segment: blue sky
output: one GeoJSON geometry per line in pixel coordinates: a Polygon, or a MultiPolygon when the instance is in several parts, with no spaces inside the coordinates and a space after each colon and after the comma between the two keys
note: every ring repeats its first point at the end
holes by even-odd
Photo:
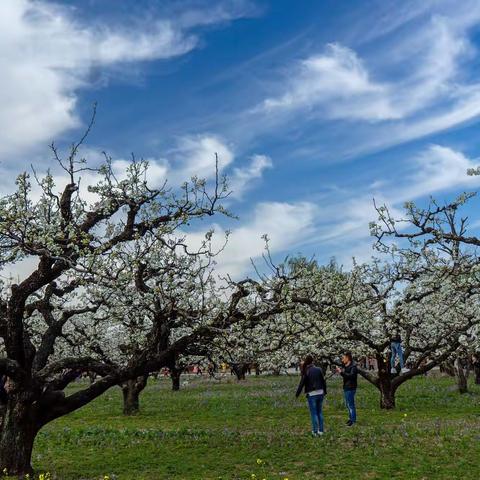
{"type": "MultiPolygon", "coordinates": [[[[152,183],[167,177],[175,184],[194,174],[212,178],[215,151],[219,153],[223,171],[230,176],[234,194],[228,207],[240,217],[236,220],[217,219],[214,225],[219,234],[228,227],[233,233],[221,260],[224,269],[240,276],[249,270],[249,258],[262,254],[261,234],[268,233],[276,257],[300,251],[326,261],[333,256],[347,265],[353,255],[363,261],[371,255],[368,222],[375,219],[372,198],[385,202],[399,215],[404,201],[424,202],[430,195],[446,201],[462,191],[476,189],[480,179],[466,176],[466,169],[477,165],[479,156],[478,123],[480,113],[479,52],[480,3],[475,0],[452,1],[324,0],[147,0],[118,2],[114,0],[2,0],[0,7],[0,70],[2,74],[0,125],[0,171],[3,190],[11,188],[15,173],[33,163],[40,169],[55,168],[47,149],[52,139],[64,144],[76,138],[88,121],[92,102],[98,101],[98,120],[84,152],[95,164],[99,151],[108,150],[120,170],[132,151],[152,163],[152,183]]],[[[200,225],[192,238],[198,237],[210,225],[200,225]]],[[[475,209],[469,206],[473,227],[475,223],[475,209]]]]}

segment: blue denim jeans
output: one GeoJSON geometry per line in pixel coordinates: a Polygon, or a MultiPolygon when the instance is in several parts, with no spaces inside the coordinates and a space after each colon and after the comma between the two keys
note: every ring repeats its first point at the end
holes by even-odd
{"type": "Polygon", "coordinates": [[[397,354],[399,359],[400,367],[402,370],[404,367],[404,363],[403,350],[400,342],[391,342],[391,369],[395,368],[395,361],[397,354]]]}
{"type": "Polygon", "coordinates": [[[344,395],[345,403],[347,407],[349,414],[349,420],[353,423],[357,422],[356,421],[356,415],[355,398],[356,390],[344,390],[344,395]]]}
{"type": "Polygon", "coordinates": [[[323,432],[324,428],[324,421],[322,407],[323,403],[324,395],[316,395],[312,396],[307,396],[307,399],[311,417],[312,427],[312,431],[315,433],[319,432],[323,432]]]}

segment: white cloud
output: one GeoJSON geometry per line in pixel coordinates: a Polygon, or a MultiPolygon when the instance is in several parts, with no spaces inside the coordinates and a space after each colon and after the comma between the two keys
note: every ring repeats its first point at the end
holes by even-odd
{"type": "Polygon", "coordinates": [[[7,285],[14,284],[14,283],[18,284],[28,277],[37,266],[38,264],[38,258],[29,256],[18,262],[14,264],[9,264],[3,265],[0,269],[0,279],[6,282],[7,285]]]}
{"type": "Polygon", "coordinates": [[[191,8],[186,11],[181,12],[178,19],[183,28],[189,28],[193,26],[207,26],[221,22],[227,22],[233,19],[243,17],[251,17],[256,16],[260,13],[261,9],[256,5],[254,1],[246,0],[222,0],[217,5],[210,1],[210,6],[209,10],[191,8]]]}
{"type": "MultiPolygon", "coordinates": [[[[222,275],[230,274],[235,279],[252,272],[251,260],[260,259],[265,250],[265,243],[262,237],[266,233],[270,240],[269,244],[272,254],[289,253],[295,248],[299,247],[307,241],[313,229],[317,208],[314,204],[307,202],[290,203],[276,202],[265,202],[257,205],[250,219],[231,231],[228,243],[224,250],[218,257],[218,273],[222,275]]],[[[214,225],[214,247],[218,248],[222,245],[224,230],[218,225],[214,225]]],[[[188,234],[189,242],[193,245],[198,245],[203,238],[203,232],[188,234]]],[[[260,262],[259,266],[263,268],[260,262]]]]}
{"type": "Polygon", "coordinates": [[[369,235],[369,223],[376,220],[378,216],[373,203],[374,198],[377,206],[386,204],[394,218],[404,218],[403,204],[408,201],[416,201],[437,195],[441,192],[447,192],[465,188],[471,189],[480,187],[480,177],[467,175],[467,169],[478,167],[478,162],[451,148],[439,145],[431,145],[410,161],[406,170],[396,172],[395,179],[383,179],[369,185],[367,189],[360,189],[352,191],[344,197],[323,202],[322,207],[317,209],[315,220],[315,228],[307,242],[310,246],[323,247],[333,254],[341,264],[350,265],[352,256],[359,261],[364,261],[374,254],[372,247],[373,240],[369,235]]]}
{"type": "Polygon", "coordinates": [[[170,151],[166,159],[157,160],[153,159],[149,160],[154,169],[159,171],[158,178],[163,179],[167,178],[170,185],[177,186],[195,176],[208,180],[214,179],[216,172],[216,162],[218,157],[218,170],[220,174],[226,174],[229,182],[229,188],[232,192],[232,197],[240,199],[247,190],[253,187],[253,182],[262,178],[264,171],[274,165],[268,156],[256,154],[250,158],[250,163],[245,166],[231,168],[237,160],[233,147],[220,137],[212,134],[179,137],[175,148],[170,151]]]}
{"type": "Polygon", "coordinates": [[[452,83],[458,72],[458,64],[461,58],[472,53],[472,48],[463,30],[453,27],[445,18],[436,16],[428,23],[428,27],[392,48],[383,60],[386,64],[403,63],[408,70],[406,74],[402,72],[396,80],[379,82],[372,79],[365,63],[354,50],[338,44],[328,44],[323,54],[313,55],[304,60],[285,81],[285,93],[279,96],[266,99],[263,104],[263,110],[270,113],[277,111],[292,111],[300,109],[317,109],[319,113],[334,119],[376,121],[396,120],[405,118],[420,111],[436,99],[443,96],[447,99],[460,93],[459,86],[452,83]]]}
{"type": "Polygon", "coordinates": [[[270,157],[256,154],[251,157],[250,164],[245,167],[238,168],[234,168],[233,172],[229,178],[229,184],[233,197],[241,198],[245,192],[247,190],[251,188],[254,181],[261,178],[265,170],[273,167],[273,163],[270,157]]]}
{"type": "Polygon", "coordinates": [[[379,120],[396,118],[397,114],[389,103],[388,92],[388,87],[379,83],[372,81],[369,74],[364,65],[354,51],[338,44],[329,44],[323,54],[312,56],[302,61],[299,67],[294,69],[287,80],[286,92],[277,97],[268,98],[263,103],[261,110],[273,114],[281,112],[303,109],[320,109],[320,113],[332,118],[347,118],[367,120],[379,120]]]}
{"type": "Polygon", "coordinates": [[[176,148],[171,151],[168,156],[168,161],[170,168],[169,183],[178,184],[188,180],[194,176],[198,176],[199,178],[210,179],[215,177],[216,155],[218,156],[218,163],[219,171],[225,171],[234,160],[234,154],[231,146],[227,145],[225,141],[219,137],[209,134],[202,135],[179,137],[176,148]]]}
{"type": "MultiPolygon", "coordinates": [[[[148,158],[144,160],[148,163],[148,167],[147,180],[150,186],[155,187],[161,186],[168,178],[168,174],[169,170],[166,162],[152,158],[148,158]]],[[[120,180],[127,178],[127,170],[132,160],[117,159],[112,162],[112,167],[116,176],[120,180]]]]}
{"type": "MultiPolygon", "coordinates": [[[[321,207],[309,202],[286,203],[282,202],[269,202],[257,204],[250,220],[234,228],[226,249],[219,257],[219,272],[230,273],[238,277],[250,271],[250,258],[259,258],[264,251],[264,243],[261,237],[265,233],[271,238],[270,245],[273,253],[292,252],[294,248],[305,246],[323,246],[335,254],[340,262],[348,265],[352,256],[365,261],[373,252],[368,248],[372,241],[369,237],[369,223],[377,217],[373,202],[374,197],[378,205],[387,204],[395,218],[403,217],[402,205],[407,201],[413,201],[443,192],[461,188],[472,188],[480,186],[480,177],[471,177],[466,174],[467,170],[478,166],[476,160],[467,158],[464,154],[446,146],[432,145],[416,156],[406,165],[406,169],[397,172],[395,179],[379,179],[368,184],[367,188],[333,195],[322,200],[321,207]]],[[[194,145],[198,146],[203,157],[205,145],[227,148],[219,139],[197,137],[197,143],[192,138],[179,143],[192,153],[178,171],[171,171],[172,166],[165,161],[150,159],[152,171],[149,178],[153,185],[161,183],[173,173],[183,180],[179,173],[184,166],[191,174],[196,163],[190,160],[196,158],[194,145]]],[[[255,154],[250,165],[244,169],[234,168],[232,178],[237,180],[239,187],[239,196],[248,187],[252,178],[259,178],[264,169],[271,167],[271,160],[267,157],[255,154]]],[[[95,196],[85,192],[87,185],[97,180],[91,172],[85,172],[82,182],[83,192],[92,203],[96,200],[95,196]]],[[[117,176],[121,179],[128,162],[118,158],[113,164],[117,176]]],[[[215,225],[215,248],[220,247],[224,231],[219,225],[215,225]]],[[[188,235],[193,245],[198,245],[204,234],[204,230],[188,235]]],[[[69,182],[67,177],[59,176],[54,178],[58,187],[69,182]]],[[[229,164],[234,163],[234,155],[230,150],[229,164]]]]}
{"type": "MultiPolygon", "coordinates": [[[[229,188],[232,192],[231,198],[239,199],[261,179],[264,171],[274,165],[268,156],[256,154],[251,157],[249,163],[243,166],[233,166],[239,159],[235,157],[233,147],[220,137],[210,134],[178,137],[176,147],[171,150],[166,157],[156,158],[152,157],[143,159],[148,162],[147,180],[150,187],[156,188],[160,187],[167,181],[169,187],[176,189],[194,176],[209,181],[215,179],[217,153],[219,174],[224,174],[228,177],[229,188]]],[[[98,196],[94,193],[88,191],[88,186],[96,184],[101,178],[94,170],[85,170],[79,174],[80,178],[80,194],[91,206],[98,201],[98,196]]],[[[98,167],[105,162],[105,157],[100,150],[87,146],[81,146],[78,153],[78,158],[85,158],[90,168],[98,167]]],[[[120,181],[127,178],[127,170],[132,160],[112,155],[112,167],[116,178],[120,181]]],[[[53,174],[57,192],[61,192],[71,179],[62,171],[53,174]]],[[[14,183],[9,175],[5,173],[0,180],[0,187],[7,192],[14,188],[14,183]]],[[[41,190],[32,177],[32,195],[35,200],[41,197],[41,190]]],[[[37,177],[43,177],[46,172],[40,169],[36,171],[37,177]]]]}
{"type": "Polygon", "coordinates": [[[393,204],[432,195],[438,192],[447,192],[454,189],[470,187],[475,187],[480,185],[480,178],[475,176],[467,176],[467,170],[477,166],[476,162],[466,157],[463,153],[441,145],[431,145],[429,148],[419,154],[415,159],[413,163],[415,170],[413,174],[407,178],[406,185],[398,192],[392,194],[390,200],[393,204]]]}
{"type": "MultiPolygon", "coordinates": [[[[152,18],[141,22],[141,28],[135,28],[135,19],[113,28],[104,23],[81,24],[75,10],[44,0],[1,0],[0,5],[0,69],[2,77],[2,87],[0,91],[0,158],[7,160],[13,155],[20,156],[31,148],[49,141],[68,129],[78,126],[79,121],[75,111],[78,89],[88,86],[91,80],[92,69],[107,68],[118,64],[170,58],[187,53],[197,46],[199,39],[191,29],[206,22],[199,17],[191,19],[185,26],[177,19],[160,19],[152,18]]],[[[241,16],[245,13],[238,5],[234,11],[224,10],[203,11],[203,15],[213,24],[241,16]]]]}
{"type": "MultiPolygon", "coordinates": [[[[468,64],[477,56],[477,50],[470,40],[471,29],[480,22],[480,3],[467,1],[458,8],[456,2],[446,2],[441,5],[433,3],[422,12],[423,17],[407,28],[402,36],[397,35],[383,41],[377,39],[375,49],[367,49],[363,58],[354,50],[339,44],[330,44],[320,53],[315,53],[289,68],[288,73],[273,82],[277,93],[268,97],[252,111],[256,114],[263,113],[265,129],[291,128],[293,116],[300,125],[333,125],[330,120],[341,120],[358,125],[357,131],[349,131],[344,142],[330,144],[329,138],[320,136],[318,140],[309,137],[299,151],[307,155],[316,155],[320,150],[329,157],[350,158],[446,130],[480,116],[480,83],[469,74],[468,64]],[[435,4],[439,13],[435,13],[435,4]]],[[[341,124],[335,123],[335,129],[341,130],[341,124]]]]}

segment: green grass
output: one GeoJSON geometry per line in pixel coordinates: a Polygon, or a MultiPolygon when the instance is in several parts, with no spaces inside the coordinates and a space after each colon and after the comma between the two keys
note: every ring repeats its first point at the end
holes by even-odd
{"type": "Polygon", "coordinates": [[[205,380],[192,380],[181,392],[171,392],[169,381],[152,382],[141,396],[141,413],[132,417],[123,417],[120,390],[115,388],[83,409],[48,425],[40,432],[35,445],[33,463],[36,471],[50,471],[55,478],[63,480],[98,479],[107,474],[113,479],[196,479],[252,479],[252,473],[260,480],[361,479],[478,479],[480,470],[480,387],[472,385],[470,394],[458,395],[450,378],[418,378],[401,387],[397,395],[397,410],[388,412],[379,410],[377,391],[362,381],[357,394],[358,425],[349,430],[344,425],[346,415],[339,381],[331,381],[325,406],[326,434],[322,439],[309,438],[309,418],[305,398],[295,400],[294,393],[297,377],[259,377],[237,384],[229,379],[221,383],[205,380]]]}

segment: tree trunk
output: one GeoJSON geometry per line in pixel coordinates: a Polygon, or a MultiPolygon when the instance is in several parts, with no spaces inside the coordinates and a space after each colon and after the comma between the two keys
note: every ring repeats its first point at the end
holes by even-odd
{"type": "Polygon", "coordinates": [[[172,368],[171,367],[170,372],[172,383],[172,390],[175,391],[179,391],[180,389],[180,383],[181,369],[176,368],[172,368]]]}
{"type": "Polygon", "coordinates": [[[395,393],[394,389],[390,386],[384,385],[380,385],[380,391],[381,395],[380,402],[380,407],[383,409],[394,409],[395,407],[395,393]]]}
{"type": "Polygon", "coordinates": [[[475,383],[476,385],[480,385],[480,364],[478,364],[474,366],[475,379],[475,383]]]}
{"type": "Polygon", "coordinates": [[[232,369],[236,376],[238,381],[245,380],[246,378],[246,365],[242,363],[240,364],[232,364],[232,369]]]}
{"type": "Polygon", "coordinates": [[[32,474],[33,470],[31,464],[31,459],[34,441],[39,429],[32,415],[32,405],[29,403],[24,403],[19,400],[17,395],[10,395],[7,406],[4,410],[0,433],[0,471],[6,471],[10,475],[23,476],[27,474],[32,474]]]}
{"type": "Polygon", "coordinates": [[[455,377],[456,375],[454,364],[454,362],[450,361],[449,361],[441,364],[440,369],[441,372],[446,374],[452,377],[455,377]]]}
{"type": "Polygon", "coordinates": [[[126,415],[130,415],[138,413],[139,409],[139,398],[140,394],[144,389],[147,383],[148,376],[141,376],[136,379],[132,380],[128,380],[121,385],[123,396],[123,413],[126,415]]]}
{"type": "Polygon", "coordinates": [[[88,372],[88,376],[89,378],[90,384],[93,384],[95,382],[96,378],[96,374],[93,372],[88,372]]]}
{"type": "Polygon", "coordinates": [[[395,409],[395,394],[396,388],[393,387],[392,382],[392,376],[390,372],[390,362],[385,360],[382,356],[377,356],[378,368],[378,383],[377,387],[380,391],[380,408],[385,409],[395,409]]]}
{"type": "Polygon", "coordinates": [[[466,370],[465,369],[460,358],[456,358],[454,364],[455,375],[457,380],[457,384],[459,393],[463,394],[468,392],[468,365],[466,370]]]}

